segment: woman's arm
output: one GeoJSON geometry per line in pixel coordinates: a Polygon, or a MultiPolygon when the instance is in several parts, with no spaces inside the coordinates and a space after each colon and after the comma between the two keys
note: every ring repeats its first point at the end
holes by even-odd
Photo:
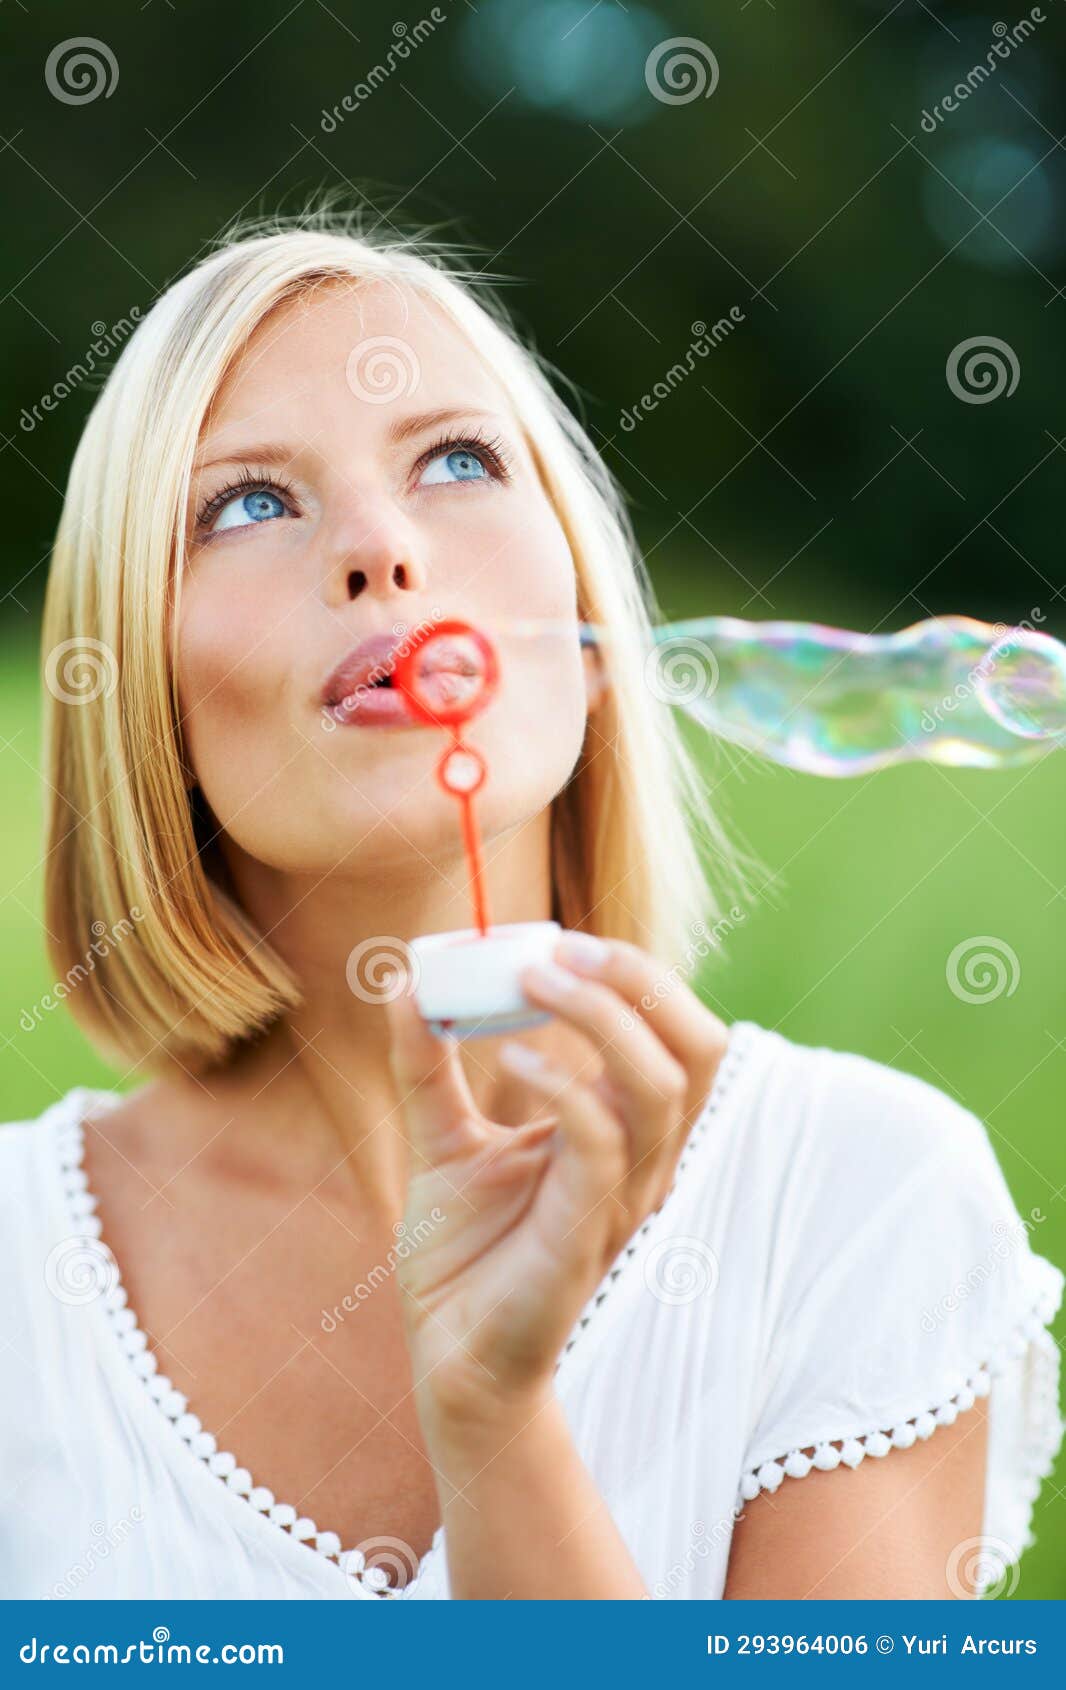
{"type": "Polygon", "coordinates": [[[428,1404],[422,1412],[422,1427],[435,1471],[448,1544],[448,1568],[452,1597],[459,1599],[637,1599],[648,1593],[603,1499],[577,1451],[557,1397],[549,1392],[518,1410],[496,1411],[487,1403],[484,1413],[449,1416],[428,1404]]]}
{"type": "Polygon", "coordinates": [[[729,1038],[723,1024],[679,981],[665,997],[654,989],[666,972],[653,956],[631,945],[570,935],[557,946],[555,971],[524,970],[523,990],[583,1034],[591,1052],[577,1073],[554,1066],[532,1048],[519,1046],[509,1065],[524,1078],[536,1108],[524,1126],[504,1126],[478,1111],[455,1042],[434,1036],[405,995],[389,1000],[390,1057],[413,1153],[404,1221],[418,1244],[397,1267],[419,1416],[448,1527],[448,1564],[454,1593],[471,1597],[631,1597],[645,1595],[639,1575],[575,1446],[553,1392],[555,1367],[580,1314],[629,1239],[668,1195],[685,1141],[708,1098],[729,1038]]]}
{"type": "Polygon", "coordinates": [[[982,1526],[988,1427],[985,1401],[980,1399],[951,1426],[939,1427],[928,1440],[878,1459],[867,1457],[856,1470],[812,1471],[803,1479],[786,1478],[775,1493],[760,1492],[736,1524],[724,1595],[728,1599],[942,1598],[974,1593],[967,1569],[984,1557],[964,1552],[965,1544],[979,1550],[982,1526]]]}

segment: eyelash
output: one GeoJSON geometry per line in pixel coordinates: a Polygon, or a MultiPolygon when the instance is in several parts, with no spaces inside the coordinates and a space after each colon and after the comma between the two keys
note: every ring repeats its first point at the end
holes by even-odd
{"type": "MultiPolygon", "coordinates": [[[[421,454],[413,467],[416,472],[422,470],[435,458],[446,452],[467,450],[484,462],[495,480],[508,481],[513,471],[511,455],[500,437],[487,437],[482,430],[476,428],[468,434],[459,435],[444,434],[421,454]]],[[[275,491],[288,505],[295,505],[296,499],[292,484],[266,473],[256,474],[246,466],[240,475],[211,496],[202,506],[196,516],[196,527],[203,528],[235,497],[255,491],[275,491]]]]}

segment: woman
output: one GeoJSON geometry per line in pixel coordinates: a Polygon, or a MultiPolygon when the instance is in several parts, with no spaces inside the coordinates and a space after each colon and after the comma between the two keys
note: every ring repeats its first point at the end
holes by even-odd
{"type": "Polygon", "coordinates": [[[710,808],[666,709],[640,680],[653,600],[610,476],[529,350],[442,250],[323,219],[234,237],[166,292],[135,332],[92,412],[73,465],[52,563],[44,628],[49,794],[45,928],[72,1013],[134,1091],[77,1089],[0,1135],[4,1262],[15,1293],[2,1319],[17,1386],[0,1394],[0,1460],[20,1477],[0,1525],[0,1581],[7,1596],[569,1598],[965,1595],[1018,1558],[1060,1431],[1052,1318],[1063,1279],[1031,1249],[979,1120],[933,1087],[855,1055],[799,1046],[748,1021],[726,1028],[683,983],[717,915],[694,836],[710,845],[712,881],[730,866],[710,808]],[[521,984],[540,1021],[522,1037],[438,1038],[381,963],[418,935],[470,925],[469,887],[454,804],[432,778],[442,741],[393,702],[344,712],[332,684],[355,646],[444,615],[502,631],[500,692],[470,730],[492,773],[478,800],[494,923],[554,918],[575,934],[521,984]],[[551,643],[506,638],[515,615],[574,630],[551,643]],[[580,648],[579,617],[609,630],[599,663],[580,648]],[[95,663],[90,688],[70,661],[95,663]]]}

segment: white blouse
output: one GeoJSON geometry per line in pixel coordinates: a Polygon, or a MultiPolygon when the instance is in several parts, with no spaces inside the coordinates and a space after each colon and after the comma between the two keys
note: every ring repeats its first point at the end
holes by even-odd
{"type": "MultiPolygon", "coordinates": [[[[1030,1539],[1032,1505],[1061,1440],[1057,1347],[1045,1327],[1059,1306],[1064,1276],[1029,1245],[1040,1218],[1020,1221],[981,1121],[932,1085],[857,1055],[799,1045],[752,1022],[737,1022],[708,1103],[689,1137],[669,1195],[626,1246],[579,1317],[558,1364],[555,1387],[576,1443],[654,1598],[718,1598],[723,1591],[733,1522],[747,1500],[820,1469],[884,1458],[951,1423],[991,1390],[987,1487],[980,1564],[1011,1568],[1030,1539]]],[[[269,1473],[249,1473],[159,1371],[105,1241],[81,1164],[82,1122],[121,1101],[121,1094],[78,1086],[33,1119],[0,1127],[0,1505],[0,1597],[445,1599],[450,1595],[443,1528],[420,1563],[381,1519],[381,1537],[350,1546],[272,1494],[269,1473]]]]}

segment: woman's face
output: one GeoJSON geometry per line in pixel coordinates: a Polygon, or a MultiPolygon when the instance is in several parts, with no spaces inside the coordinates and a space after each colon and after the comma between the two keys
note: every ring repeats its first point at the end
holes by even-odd
{"type": "MultiPolygon", "coordinates": [[[[419,852],[431,864],[460,839],[458,804],[440,790],[433,772],[449,738],[441,727],[360,725],[338,725],[321,703],[325,678],[354,645],[372,634],[397,635],[430,619],[461,618],[492,632],[494,618],[576,618],[576,581],[571,551],[502,391],[438,306],[405,289],[376,282],[359,290],[335,284],[279,307],[252,337],[220,392],[201,435],[194,474],[178,633],[178,686],[189,761],[225,837],[221,844],[282,871],[323,872],[342,865],[359,874],[419,852]],[[395,375],[377,387],[384,366],[395,375]]],[[[490,766],[477,809],[486,840],[542,811],[569,776],[580,752],[590,694],[576,639],[520,639],[503,633],[494,641],[502,663],[498,690],[464,732],[490,766]]]]}

